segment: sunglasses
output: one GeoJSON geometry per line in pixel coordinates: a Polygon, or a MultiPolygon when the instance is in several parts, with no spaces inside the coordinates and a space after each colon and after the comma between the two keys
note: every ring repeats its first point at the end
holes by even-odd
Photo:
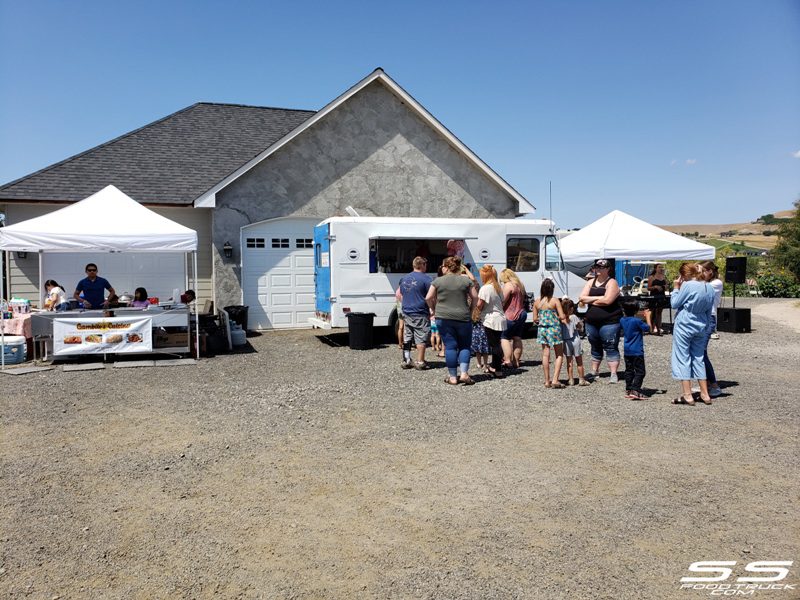
{"type": "Polygon", "coordinates": [[[92,268],[85,270],[88,272],[97,272],[97,269],[92,268]]]}

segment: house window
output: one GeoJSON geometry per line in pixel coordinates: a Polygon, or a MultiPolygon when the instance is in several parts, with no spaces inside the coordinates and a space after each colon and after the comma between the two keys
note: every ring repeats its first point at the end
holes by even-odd
{"type": "Polygon", "coordinates": [[[313,248],[313,239],[307,238],[296,238],[296,248],[313,248]]]}
{"type": "Polygon", "coordinates": [[[246,248],[265,248],[265,238],[246,238],[246,248]]]}
{"type": "Polygon", "coordinates": [[[531,272],[539,270],[540,256],[540,240],[536,238],[511,237],[507,239],[507,267],[517,272],[531,272]]]}
{"type": "Polygon", "coordinates": [[[272,238],[271,243],[272,248],[289,248],[289,238],[272,238]]]}

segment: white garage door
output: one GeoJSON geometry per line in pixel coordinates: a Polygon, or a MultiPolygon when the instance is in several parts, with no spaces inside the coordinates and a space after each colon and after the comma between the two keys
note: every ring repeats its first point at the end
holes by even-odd
{"type": "Polygon", "coordinates": [[[321,218],[299,219],[290,218],[270,220],[242,228],[242,270],[243,304],[249,306],[248,327],[252,329],[303,328],[309,327],[307,319],[315,313],[313,227],[321,218]]]}
{"type": "Polygon", "coordinates": [[[126,292],[132,295],[137,287],[144,287],[150,297],[157,297],[164,301],[170,298],[175,288],[183,292],[187,287],[186,264],[186,256],[182,253],[45,253],[43,257],[43,280],[52,279],[60,283],[67,293],[71,297],[79,280],[85,277],[85,265],[90,262],[97,264],[100,276],[106,278],[119,296],[126,292]]]}

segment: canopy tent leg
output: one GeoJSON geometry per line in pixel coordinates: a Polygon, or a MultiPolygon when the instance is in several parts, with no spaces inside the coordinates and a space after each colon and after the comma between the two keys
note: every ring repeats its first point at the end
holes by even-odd
{"type": "Polygon", "coordinates": [[[199,331],[200,325],[199,321],[197,291],[198,293],[197,280],[197,252],[193,250],[192,255],[193,269],[192,267],[193,289],[195,293],[194,311],[195,315],[195,358],[199,360],[200,356],[199,351],[199,331]]]}

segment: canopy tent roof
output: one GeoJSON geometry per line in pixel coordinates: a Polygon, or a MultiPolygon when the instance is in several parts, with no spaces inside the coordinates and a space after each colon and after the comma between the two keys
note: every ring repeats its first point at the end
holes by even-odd
{"type": "Polygon", "coordinates": [[[51,213],[0,229],[0,249],[10,251],[43,252],[189,252],[197,250],[197,236],[196,232],[154,212],[135,201],[113,185],[109,185],[98,192],[78,202],[51,213]]]}
{"type": "Polygon", "coordinates": [[[661,261],[668,260],[696,260],[713,259],[715,255],[715,248],[675,234],[636,218],[621,211],[615,210],[578,231],[567,236],[560,241],[560,247],[563,260],[567,263],[586,261],[602,258],[661,261]]]}

